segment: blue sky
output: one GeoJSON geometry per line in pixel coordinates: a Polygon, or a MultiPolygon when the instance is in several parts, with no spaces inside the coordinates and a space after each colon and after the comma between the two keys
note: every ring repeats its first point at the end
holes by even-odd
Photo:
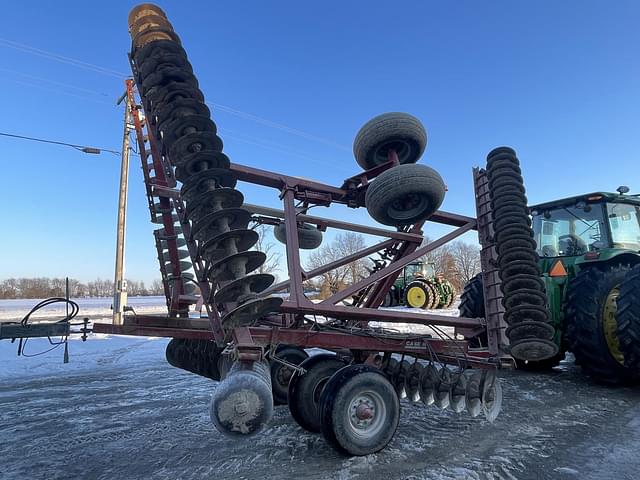
{"type": "MultiPolygon", "coordinates": [[[[514,147],[520,156],[531,203],[596,190],[610,190],[627,183],[635,193],[640,190],[638,174],[640,95],[639,29],[640,3],[631,1],[442,2],[428,1],[398,2],[365,1],[255,2],[159,2],[181,37],[226,146],[232,161],[336,184],[357,170],[351,151],[352,139],[363,122],[384,111],[406,111],[422,119],[430,139],[423,161],[440,171],[449,188],[443,209],[474,215],[471,167],[482,164],[489,149],[504,144],[514,147]]],[[[134,2],[10,2],[0,19],[0,86],[3,100],[0,131],[115,149],[121,148],[122,110],[114,104],[122,92],[129,45],[126,18],[134,2]]],[[[0,146],[5,208],[5,234],[0,237],[0,276],[69,276],[86,280],[113,275],[119,158],[112,154],[86,155],[69,148],[0,138],[0,146]]],[[[139,165],[133,162],[129,200],[127,276],[148,281],[159,276],[139,165]]],[[[276,192],[240,185],[248,202],[277,206],[276,192]]],[[[327,216],[372,224],[364,210],[332,209],[327,216]]],[[[434,237],[444,232],[441,227],[428,227],[427,234],[434,237]]]]}

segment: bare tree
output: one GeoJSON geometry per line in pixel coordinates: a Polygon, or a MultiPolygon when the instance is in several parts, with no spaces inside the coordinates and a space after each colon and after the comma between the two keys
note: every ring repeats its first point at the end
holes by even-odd
{"type": "MultiPolygon", "coordinates": [[[[339,235],[330,243],[312,252],[309,256],[306,266],[306,270],[316,269],[367,247],[362,235],[350,232],[339,235]]],[[[332,270],[323,274],[319,283],[322,297],[326,297],[338,291],[368,275],[367,267],[371,264],[368,259],[360,259],[343,266],[332,270]]]]}
{"type": "Polygon", "coordinates": [[[255,229],[258,234],[259,238],[254,248],[256,250],[263,252],[266,256],[266,261],[261,265],[257,271],[259,273],[269,273],[273,274],[279,267],[281,262],[282,256],[281,252],[277,251],[277,247],[275,243],[269,239],[272,237],[272,227],[262,224],[255,229]]]}
{"type": "MultiPolygon", "coordinates": [[[[458,241],[441,246],[421,257],[420,260],[426,262],[434,264],[435,273],[442,275],[454,285],[458,289],[462,288],[481,270],[479,248],[475,245],[467,243],[463,241],[458,241]]],[[[423,241],[422,245],[428,245],[432,241],[429,237],[425,237],[423,241]]]]}
{"type": "Polygon", "coordinates": [[[164,295],[164,287],[162,281],[159,279],[154,279],[151,284],[149,291],[150,295],[164,295]]]}
{"type": "Polygon", "coordinates": [[[455,262],[456,272],[460,286],[464,286],[481,270],[480,257],[480,252],[478,246],[460,241],[452,243],[452,251],[455,262]]]}

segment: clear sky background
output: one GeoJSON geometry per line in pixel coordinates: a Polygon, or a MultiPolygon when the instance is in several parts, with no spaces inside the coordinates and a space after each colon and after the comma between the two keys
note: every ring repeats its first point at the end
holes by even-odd
{"type": "MultiPolygon", "coordinates": [[[[449,188],[443,209],[474,216],[475,212],[470,168],[483,164],[488,151],[501,144],[515,147],[521,160],[530,203],[628,184],[634,193],[640,191],[638,118],[640,114],[640,1],[405,1],[285,1],[165,1],[159,2],[180,35],[232,161],[336,184],[358,170],[350,148],[356,131],[371,117],[387,111],[406,111],[422,119],[430,138],[423,161],[440,171],[449,188]]],[[[0,131],[120,150],[123,110],[115,105],[128,71],[127,15],[135,1],[33,2],[6,2],[0,21],[0,83],[2,103],[0,131]]],[[[113,154],[89,155],[67,148],[0,137],[4,235],[0,235],[0,279],[12,276],[69,276],[85,280],[113,275],[119,158],[113,154]]],[[[127,277],[149,281],[159,274],[139,165],[135,156],[132,161],[127,250],[127,277]]],[[[248,202],[278,207],[276,192],[240,185],[248,202]]],[[[325,214],[342,219],[373,224],[364,210],[332,209],[325,214]]],[[[426,228],[432,238],[444,232],[440,227],[426,228]]]]}

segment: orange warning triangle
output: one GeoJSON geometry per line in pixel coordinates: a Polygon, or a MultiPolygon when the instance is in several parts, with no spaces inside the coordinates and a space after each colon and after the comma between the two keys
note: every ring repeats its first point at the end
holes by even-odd
{"type": "Polygon", "coordinates": [[[560,260],[557,260],[550,270],[549,272],[549,276],[554,277],[558,277],[567,276],[567,272],[563,264],[560,260]]]}

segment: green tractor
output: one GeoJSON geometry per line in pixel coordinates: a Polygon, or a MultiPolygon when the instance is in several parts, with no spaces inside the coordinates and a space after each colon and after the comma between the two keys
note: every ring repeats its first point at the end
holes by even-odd
{"type": "MultiPolygon", "coordinates": [[[[552,323],[556,332],[553,340],[559,348],[559,352],[551,358],[537,362],[518,362],[519,367],[531,369],[545,369],[557,365],[567,351],[572,352],[585,373],[598,380],[609,383],[628,383],[640,380],[640,369],[629,361],[640,350],[640,321],[637,317],[637,287],[622,287],[623,295],[633,300],[633,308],[625,308],[624,314],[617,315],[618,304],[631,303],[627,300],[618,302],[622,286],[634,280],[633,267],[640,264],[640,195],[627,195],[628,187],[620,187],[617,193],[597,192],[540,204],[530,207],[532,230],[552,323]]],[[[481,273],[466,285],[461,296],[460,315],[467,317],[484,317],[483,279],[481,273]]],[[[470,340],[481,346],[487,339],[481,335],[470,340]]]]}
{"type": "Polygon", "coordinates": [[[382,306],[394,306],[403,304],[412,308],[439,309],[451,307],[456,297],[456,291],[453,285],[440,274],[436,274],[435,264],[431,262],[415,262],[406,266],[386,296],[382,306]]]}

